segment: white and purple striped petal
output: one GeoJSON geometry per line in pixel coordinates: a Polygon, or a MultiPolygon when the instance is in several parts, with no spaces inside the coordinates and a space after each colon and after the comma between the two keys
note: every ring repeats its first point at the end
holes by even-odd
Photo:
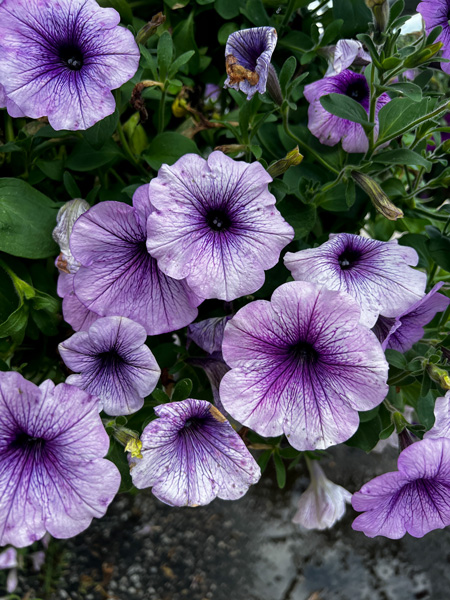
{"type": "Polygon", "coordinates": [[[78,332],[59,345],[59,351],[63,360],[68,367],[77,374],[69,376],[65,382],[85,390],[100,399],[104,411],[111,416],[127,415],[137,411],[144,405],[144,400],[155,388],[160,375],[160,369],[151,351],[145,344],[147,334],[142,326],[127,318],[121,317],[104,317],[97,320],[89,328],[87,332],[78,332]]]}
{"type": "Polygon", "coordinates": [[[131,473],[134,485],[139,489],[151,487],[154,495],[167,504],[174,506],[195,506],[208,504],[216,497],[229,500],[237,499],[243,496],[251,485],[260,479],[260,469],[241,439],[221,413],[210,403],[202,400],[189,399],[159,406],[154,409],[159,418],[151,422],[145,429],[141,437],[143,459],[133,459],[131,473]]]}
{"type": "Polygon", "coordinates": [[[17,547],[26,546],[43,537],[46,531],[58,538],[72,537],[87,528],[94,517],[102,517],[118,490],[121,476],[114,464],[102,458],[109,449],[109,440],[98,413],[98,400],[73,386],[62,384],[56,386],[48,380],[38,387],[15,372],[0,373],[0,545],[11,544],[17,547]]]}
{"type": "Polygon", "coordinates": [[[268,184],[272,179],[265,169],[257,162],[250,164],[232,159],[217,151],[211,154],[207,161],[197,155],[189,154],[181,158],[173,166],[163,165],[158,174],[150,183],[151,202],[155,209],[148,217],[148,234],[147,247],[150,253],[158,262],[159,269],[168,276],[179,280],[184,279],[196,294],[203,298],[217,298],[229,301],[258,290],[264,284],[264,271],[271,268],[278,262],[281,250],[293,239],[294,231],[275,207],[275,198],[268,190],[268,184]]]}
{"type": "Polygon", "coordinates": [[[353,522],[353,529],[364,532],[367,537],[383,536],[393,539],[399,539],[407,533],[418,539],[434,529],[442,529],[450,524],[450,440],[445,438],[438,439],[426,439],[411,444],[402,451],[398,459],[398,471],[386,473],[365,484],[352,498],[353,509],[362,513],[353,522]]]}
{"type": "Polygon", "coordinates": [[[285,263],[295,280],[315,282],[331,289],[347,292],[357,301],[361,308],[361,322],[369,327],[375,326],[379,314],[394,318],[424,296],[426,283],[426,274],[410,267],[417,265],[418,256],[415,250],[409,247],[398,245],[397,241],[383,242],[352,234],[343,233],[330,236],[329,240],[317,248],[303,250],[296,253],[286,253],[285,263]]]}
{"type": "Polygon", "coordinates": [[[263,300],[252,302],[242,308],[225,327],[222,355],[232,370],[223,377],[220,389],[220,398],[225,408],[233,418],[264,436],[274,437],[284,433],[292,446],[300,450],[323,449],[349,439],[359,426],[358,412],[372,409],[383,401],[388,389],[386,383],[388,366],[379,342],[371,331],[359,323],[360,308],[348,294],[329,290],[307,282],[292,282],[280,286],[274,293],[270,302],[263,300]]]}
{"type": "Polygon", "coordinates": [[[152,209],[148,195],[148,184],[137,190],[133,199],[134,207],[121,202],[105,201],[93,207],[79,218],[74,226],[70,241],[71,251],[81,265],[74,278],[74,292],[79,301],[89,310],[102,316],[122,316],[130,318],[142,325],[150,335],[174,331],[191,323],[197,317],[197,306],[203,301],[189,287],[185,281],[172,279],[160,271],[155,259],[151,257],[146,248],[146,220],[152,209]]]}
{"type": "Polygon", "coordinates": [[[7,100],[6,105],[12,116],[26,115],[32,118],[47,116],[53,128],[73,130],[86,129],[115,111],[115,101],[111,92],[133,77],[138,67],[140,53],[132,33],[123,27],[119,27],[120,16],[113,8],[103,9],[93,0],[3,0],[0,4],[0,82],[7,100]]]}

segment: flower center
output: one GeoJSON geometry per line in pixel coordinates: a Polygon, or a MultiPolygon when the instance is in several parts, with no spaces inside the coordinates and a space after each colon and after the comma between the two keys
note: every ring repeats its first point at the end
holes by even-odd
{"type": "Polygon", "coordinates": [[[123,362],[123,360],[119,353],[116,350],[112,349],[106,352],[100,353],[97,356],[101,363],[101,367],[106,370],[114,370],[118,368],[123,362]]]}
{"type": "Polygon", "coordinates": [[[358,262],[361,256],[360,252],[353,250],[345,250],[339,255],[338,260],[339,264],[342,270],[348,270],[355,266],[358,262]]]}
{"type": "Polygon", "coordinates": [[[15,449],[28,450],[41,450],[44,446],[46,442],[43,438],[35,437],[31,436],[25,432],[21,432],[16,435],[10,446],[15,449]]]}
{"type": "Polygon", "coordinates": [[[206,216],[206,221],[208,225],[213,231],[222,232],[227,231],[231,225],[231,221],[227,214],[222,210],[211,210],[206,216]]]}
{"type": "Polygon", "coordinates": [[[62,61],[66,67],[73,71],[78,71],[82,68],[84,63],[84,59],[83,54],[78,46],[71,44],[62,46],[59,50],[59,56],[62,61]]]}
{"type": "Polygon", "coordinates": [[[304,341],[300,341],[293,345],[290,349],[290,353],[293,358],[299,363],[306,364],[315,364],[319,358],[319,354],[311,343],[304,341]]]}
{"type": "Polygon", "coordinates": [[[368,88],[367,83],[365,77],[355,80],[348,85],[344,94],[360,103],[365,100],[368,96],[368,88]]]}

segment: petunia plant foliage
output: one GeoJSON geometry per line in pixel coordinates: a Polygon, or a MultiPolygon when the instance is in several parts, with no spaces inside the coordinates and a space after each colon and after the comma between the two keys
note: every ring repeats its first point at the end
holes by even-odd
{"type": "Polygon", "coordinates": [[[450,307],[450,89],[448,0],[425,0],[406,10],[403,0],[359,3],[352,19],[347,18],[349,0],[314,3],[287,1],[274,5],[257,0],[175,3],[81,0],[0,0],[0,543],[9,569],[17,566],[13,549],[34,545],[48,534],[57,538],[73,537],[103,515],[116,494],[149,488],[157,499],[172,506],[201,506],[218,498],[236,500],[273,469],[280,486],[300,471],[311,474],[293,521],[307,528],[329,528],[348,510],[360,511],[352,527],[368,536],[420,536],[450,524],[450,307]],[[388,445],[399,448],[398,469],[348,491],[338,484],[339,470],[329,480],[318,460],[339,443],[367,452],[388,445]]]}

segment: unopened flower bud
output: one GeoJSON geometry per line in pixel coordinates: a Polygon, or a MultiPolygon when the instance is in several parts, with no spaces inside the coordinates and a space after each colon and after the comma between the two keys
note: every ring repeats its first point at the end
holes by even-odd
{"type": "Polygon", "coordinates": [[[434,382],[438,383],[439,386],[445,390],[450,390],[450,378],[449,374],[446,370],[442,369],[431,363],[429,363],[426,368],[426,370],[429,376],[434,382]]]}
{"type": "Polygon", "coordinates": [[[304,157],[299,151],[299,147],[298,146],[286,154],[284,158],[277,161],[268,167],[267,171],[271,176],[273,178],[277,177],[285,173],[290,167],[299,165],[302,161],[304,157]]]}
{"type": "Polygon", "coordinates": [[[142,457],[141,451],[142,447],[142,443],[140,440],[138,432],[132,430],[122,426],[118,425],[114,421],[107,423],[107,427],[111,427],[113,431],[113,437],[123,446],[125,451],[130,453],[132,458],[137,458],[141,459],[142,457]]]}
{"type": "Polygon", "coordinates": [[[420,51],[409,56],[403,61],[403,65],[407,68],[413,68],[427,61],[437,54],[444,44],[441,42],[436,42],[424,48],[420,51]]]}
{"type": "Polygon", "coordinates": [[[373,15],[374,23],[376,29],[379,33],[384,32],[386,28],[389,20],[389,0],[365,0],[366,6],[371,10],[373,15]]]}
{"type": "Polygon", "coordinates": [[[351,174],[356,183],[363,189],[370,198],[377,211],[389,220],[396,220],[404,216],[403,211],[392,203],[389,198],[379,185],[372,178],[365,174],[357,171],[352,171],[351,174]]]}
{"type": "Polygon", "coordinates": [[[267,85],[266,89],[272,100],[277,104],[281,106],[283,99],[278,77],[274,68],[271,63],[268,70],[267,85]]]}
{"type": "Polygon", "coordinates": [[[84,199],[73,199],[60,208],[56,218],[57,224],[52,233],[53,238],[59,245],[61,252],[55,263],[58,269],[66,273],[75,273],[80,266],[73,256],[70,250],[70,237],[74,224],[79,217],[91,207],[84,199]]]}
{"type": "Polygon", "coordinates": [[[227,145],[223,145],[215,147],[214,150],[223,152],[225,154],[230,154],[239,152],[243,152],[247,149],[247,145],[235,144],[231,144],[227,145]]]}
{"type": "Polygon", "coordinates": [[[158,27],[163,24],[166,20],[165,15],[161,12],[160,12],[153,16],[150,22],[149,22],[140,29],[136,36],[136,42],[139,44],[145,44],[149,38],[156,34],[158,27]]]}

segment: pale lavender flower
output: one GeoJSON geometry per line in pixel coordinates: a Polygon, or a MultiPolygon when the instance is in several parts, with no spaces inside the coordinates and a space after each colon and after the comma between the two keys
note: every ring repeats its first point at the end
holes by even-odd
{"type": "Polygon", "coordinates": [[[155,259],[151,257],[146,248],[146,221],[152,209],[148,193],[148,184],[137,189],[133,197],[133,207],[121,202],[107,201],[97,204],[79,218],[74,226],[70,240],[71,252],[82,265],[74,276],[74,289],[76,297],[88,309],[102,316],[122,316],[130,318],[144,326],[149,336],[176,330],[187,325],[197,317],[197,306],[203,301],[189,287],[185,281],[172,279],[160,271],[155,259]]]}
{"type": "Polygon", "coordinates": [[[150,198],[156,210],[148,217],[148,235],[147,246],[150,253],[158,262],[158,267],[167,275],[176,279],[184,279],[197,295],[203,298],[215,298],[231,300],[258,290],[264,284],[264,271],[277,264],[282,249],[293,239],[294,231],[275,207],[275,198],[268,190],[268,184],[272,179],[265,169],[257,162],[250,164],[232,159],[217,151],[211,154],[207,161],[194,154],[185,155],[172,166],[163,165],[158,174],[150,183],[150,198]]]}
{"type": "MultiPolygon", "coordinates": [[[[442,42],[442,57],[446,59],[450,59],[450,27],[449,23],[450,5],[450,0],[422,0],[418,5],[416,11],[421,14],[425,23],[426,34],[429,34],[435,27],[442,26],[442,31],[436,39],[436,42],[442,42]]],[[[450,74],[450,63],[442,62],[441,67],[445,73],[450,74]]]]}
{"type": "Polygon", "coordinates": [[[388,390],[386,383],[388,366],[378,340],[370,330],[359,324],[360,308],[348,294],[329,290],[307,282],[289,282],[276,289],[270,302],[263,300],[251,302],[238,311],[226,326],[222,348],[225,361],[233,369],[223,377],[220,387],[220,398],[225,408],[235,419],[264,436],[274,437],[285,433],[290,444],[300,450],[310,450],[329,447],[349,439],[360,425],[358,411],[369,410],[382,402],[388,390]]]}
{"type": "Polygon", "coordinates": [[[417,251],[409,247],[398,245],[397,241],[383,242],[352,234],[342,233],[331,235],[329,240],[317,248],[303,250],[296,253],[285,253],[285,263],[295,280],[315,282],[328,288],[347,292],[357,301],[361,308],[361,322],[369,327],[374,326],[379,314],[389,317],[395,317],[423,297],[426,283],[426,274],[409,267],[417,265],[418,259],[417,251]]]}
{"type": "Polygon", "coordinates": [[[355,510],[363,513],[356,518],[352,525],[353,529],[364,532],[367,537],[383,536],[393,539],[399,539],[407,533],[418,538],[435,529],[442,529],[450,524],[450,440],[443,438],[438,439],[426,439],[410,444],[400,454],[398,460],[398,471],[386,473],[365,484],[352,498],[352,505],[355,510]]]}
{"type": "Polygon", "coordinates": [[[133,459],[131,473],[134,485],[139,489],[151,487],[154,495],[167,504],[174,506],[195,506],[207,504],[217,497],[229,500],[238,499],[246,493],[250,485],[256,483],[260,477],[259,467],[247,449],[244,443],[225,418],[211,403],[202,400],[188,399],[181,402],[175,402],[156,407],[155,411],[159,418],[147,425],[141,437],[143,459],[133,459]]]}
{"type": "Polygon", "coordinates": [[[271,58],[277,42],[277,31],[272,27],[258,27],[234,32],[228,38],[225,50],[227,77],[224,86],[226,88],[230,87],[243,92],[247,95],[249,101],[256,92],[265,93],[271,65],[271,58]]]}
{"type": "Polygon", "coordinates": [[[76,220],[91,207],[84,199],[75,199],[65,203],[59,210],[56,218],[57,224],[53,231],[52,235],[53,239],[57,242],[60,248],[61,252],[56,261],[56,265],[60,272],[75,274],[80,267],[80,263],[74,259],[70,249],[70,237],[76,220]]]}
{"type": "Polygon", "coordinates": [[[151,351],[145,344],[147,336],[144,327],[125,317],[103,317],[92,324],[87,332],[78,332],[59,345],[59,351],[64,362],[76,374],[68,376],[66,383],[79,387],[100,399],[104,411],[111,416],[127,415],[137,411],[143,406],[144,400],[156,387],[161,371],[151,351]]]}
{"type": "Polygon", "coordinates": [[[432,428],[424,434],[424,438],[431,439],[446,438],[450,438],[450,391],[445,394],[445,397],[440,397],[436,399],[434,410],[435,422],[432,428]]]}
{"type": "Polygon", "coordinates": [[[363,44],[357,40],[347,39],[340,39],[337,43],[334,49],[329,67],[325,75],[326,77],[340,73],[344,70],[353,65],[367,65],[372,61],[369,53],[365,50],[363,44]]]}
{"type": "MultiPolygon", "coordinates": [[[[368,151],[368,139],[361,125],[331,114],[323,108],[320,102],[320,97],[333,93],[345,95],[357,101],[368,113],[370,101],[370,91],[365,76],[346,69],[339,74],[321,79],[305,86],[304,91],[304,96],[310,104],[308,111],[308,127],[312,134],[319,139],[322,144],[329,146],[335,146],[340,140],[344,150],[350,153],[362,153],[368,151]]],[[[377,101],[375,117],[376,118],[375,135],[377,135],[378,129],[377,115],[379,111],[390,99],[387,93],[382,93],[377,101]]]]}
{"type": "Polygon", "coordinates": [[[88,527],[94,517],[102,517],[120,486],[120,474],[114,464],[102,458],[108,452],[109,440],[98,413],[98,401],[87,393],[72,386],[63,384],[56,386],[48,380],[38,386],[26,380],[18,372],[2,372],[0,376],[0,545],[11,544],[18,547],[24,547],[43,537],[46,531],[58,538],[73,537],[88,527]]]}
{"type": "Polygon", "coordinates": [[[331,527],[339,520],[343,517],[346,509],[346,504],[351,502],[351,493],[341,486],[334,483],[327,478],[318,461],[307,459],[307,462],[311,480],[310,484],[306,490],[300,497],[298,504],[298,509],[292,520],[294,523],[299,524],[308,529],[314,529],[323,530],[331,527]]]}
{"type": "Polygon", "coordinates": [[[6,106],[13,116],[18,116],[15,106],[23,114],[32,118],[47,116],[52,128],[75,130],[88,128],[115,111],[115,102],[111,90],[118,88],[133,77],[138,67],[140,54],[132,33],[123,27],[117,27],[121,16],[113,9],[101,9],[94,0],[4,0],[0,4],[0,81],[7,99],[6,106]]]}
{"type": "Polygon", "coordinates": [[[388,318],[381,315],[374,327],[374,331],[378,338],[382,344],[383,349],[391,348],[403,353],[412,348],[412,346],[422,338],[424,333],[424,326],[430,322],[438,312],[444,311],[450,303],[450,298],[441,294],[437,293],[444,283],[439,281],[428,294],[419,300],[395,318],[388,318]]]}
{"type": "Polygon", "coordinates": [[[8,594],[12,594],[15,590],[17,586],[18,582],[17,568],[18,566],[18,558],[16,548],[10,547],[0,553],[0,570],[10,570],[7,576],[6,585],[6,589],[8,594]]]}
{"type": "Polygon", "coordinates": [[[60,247],[61,252],[55,262],[59,272],[57,287],[57,293],[63,299],[62,306],[63,316],[65,321],[70,324],[75,331],[83,330],[87,330],[92,323],[99,318],[98,314],[90,310],[83,305],[75,295],[73,282],[75,274],[81,265],[73,256],[70,247],[70,237],[76,220],[90,208],[89,204],[85,201],[81,199],[74,199],[66,203],[59,211],[57,217],[57,224],[53,232],[53,237],[60,247]]]}

